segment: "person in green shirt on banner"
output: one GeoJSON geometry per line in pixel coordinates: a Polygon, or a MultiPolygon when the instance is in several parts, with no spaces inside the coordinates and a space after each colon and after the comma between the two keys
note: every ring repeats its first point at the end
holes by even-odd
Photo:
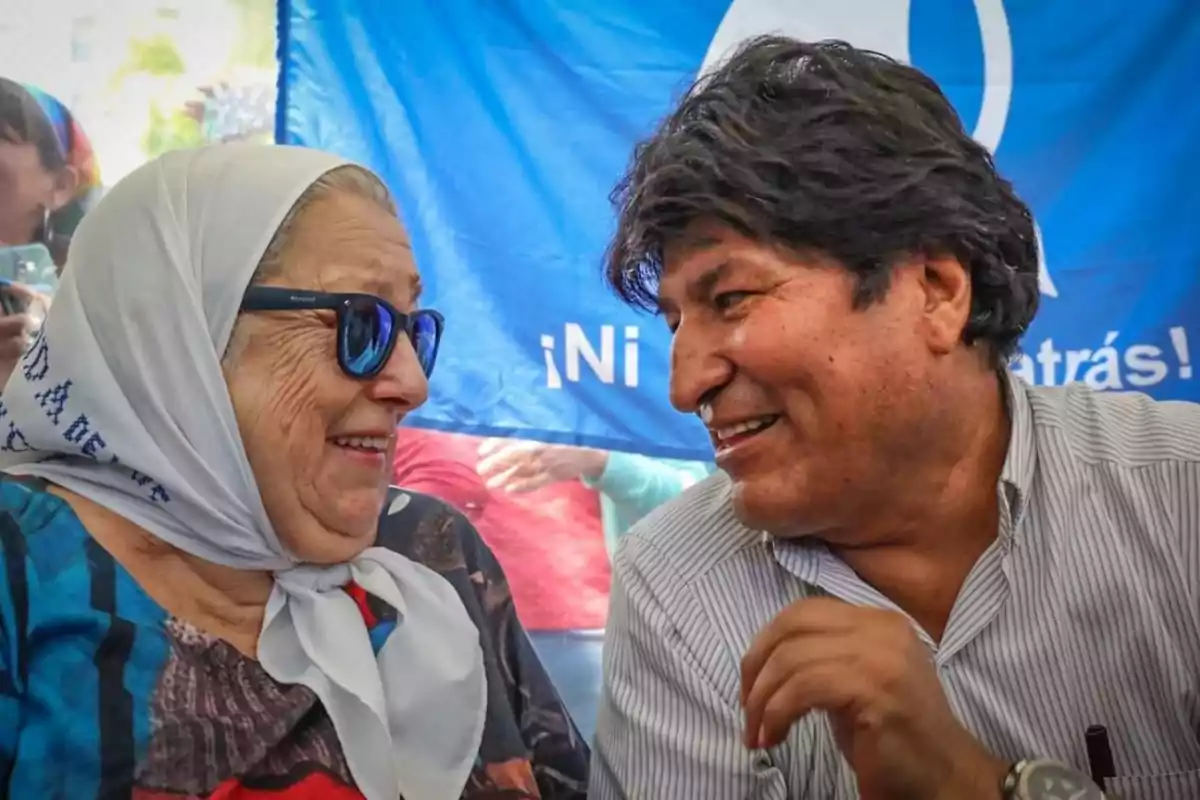
{"type": "Polygon", "coordinates": [[[517,493],[532,491],[552,483],[579,479],[600,494],[602,518],[606,547],[611,558],[621,535],[640,519],[716,469],[712,463],[660,459],[634,454],[574,446],[556,445],[513,439],[487,439],[480,445],[477,470],[489,488],[517,493]]]}

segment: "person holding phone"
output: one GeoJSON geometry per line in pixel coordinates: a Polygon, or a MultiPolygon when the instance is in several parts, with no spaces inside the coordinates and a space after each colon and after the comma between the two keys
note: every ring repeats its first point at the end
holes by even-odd
{"type": "Polygon", "coordinates": [[[65,264],[70,239],[78,223],[97,196],[100,183],[99,173],[91,144],[73,115],[61,102],[44,92],[0,77],[0,281],[0,384],[6,381],[17,358],[24,352],[48,305],[48,293],[30,287],[19,271],[21,266],[31,265],[37,272],[52,267],[59,272],[65,264]]]}
{"type": "Polygon", "coordinates": [[[0,77],[0,245],[11,246],[41,244],[48,250],[54,262],[60,269],[65,263],[69,241],[80,221],[99,194],[100,176],[92,146],[84,131],[64,104],[41,90],[0,77]]]}
{"type": "Polygon", "coordinates": [[[18,283],[6,281],[0,284],[0,307],[3,311],[0,321],[0,386],[6,383],[18,360],[25,352],[48,309],[49,297],[33,288],[18,283]]]}

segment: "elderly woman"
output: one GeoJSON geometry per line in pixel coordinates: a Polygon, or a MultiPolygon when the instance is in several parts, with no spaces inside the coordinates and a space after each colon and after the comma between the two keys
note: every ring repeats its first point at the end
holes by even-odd
{"type": "Polygon", "coordinates": [[[420,283],[406,234],[381,183],[368,172],[324,153],[296,148],[228,145],[165,155],[122,180],[82,222],[52,312],[4,390],[0,412],[0,549],[0,797],[429,799],[584,797],[588,754],[516,620],[505,581],[495,561],[465,519],[429,498],[388,489],[397,423],[425,400],[443,324],[436,312],[419,308],[420,283]]]}

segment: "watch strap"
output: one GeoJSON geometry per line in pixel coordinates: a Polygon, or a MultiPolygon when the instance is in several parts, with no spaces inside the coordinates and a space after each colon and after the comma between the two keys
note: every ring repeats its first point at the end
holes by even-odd
{"type": "Polygon", "coordinates": [[[1028,763],[1028,759],[1022,759],[1012,764],[1005,776],[1001,784],[1001,796],[1002,800],[1020,800],[1017,795],[1017,791],[1019,787],[1021,775],[1028,763]]]}
{"type": "Polygon", "coordinates": [[[1087,776],[1060,762],[1040,759],[1023,759],[1012,764],[1001,783],[1001,800],[1038,800],[1042,798],[1061,797],[1060,792],[1070,790],[1071,796],[1087,800],[1103,799],[1116,800],[1114,796],[1106,793],[1104,789],[1095,785],[1087,776]],[[1039,775],[1039,784],[1036,789],[1029,782],[1039,775]],[[1075,794],[1082,787],[1083,793],[1075,794]]]}

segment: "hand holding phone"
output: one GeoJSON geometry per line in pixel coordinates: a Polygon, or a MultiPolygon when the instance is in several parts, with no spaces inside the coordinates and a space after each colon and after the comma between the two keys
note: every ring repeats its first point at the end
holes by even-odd
{"type": "Polygon", "coordinates": [[[34,319],[35,328],[44,317],[49,304],[50,298],[32,287],[19,283],[11,282],[0,278],[0,310],[5,316],[30,314],[34,319]]]}
{"type": "Polygon", "coordinates": [[[0,386],[7,382],[8,377],[32,340],[32,334],[42,325],[49,302],[49,297],[30,287],[0,280],[0,306],[4,313],[0,317],[0,386]]]}

